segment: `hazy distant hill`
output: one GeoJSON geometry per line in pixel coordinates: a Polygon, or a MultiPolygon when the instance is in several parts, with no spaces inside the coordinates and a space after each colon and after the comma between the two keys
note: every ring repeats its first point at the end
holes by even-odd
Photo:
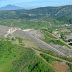
{"type": "Polygon", "coordinates": [[[65,15],[66,16],[70,14],[68,13],[72,13],[72,5],[65,5],[67,6],[54,7],[43,7],[30,10],[32,13],[39,14],[49,14],[51,16],[60,16],[65,15]]]}
{"type": "Polygon", "coordinates": [[[10,4],[4,7],[1,7],[0,10],[16,10],[23,9],[23,8],[16,6],[10,4]]]}
{"type": "MultiPolygon", "coordinates": [[[[53,7],[43,7],[29,10],[19,10],[5,11],[0,11],[0,19],[4,19],[2,18],[7,19],[7,18],[12,19],[16,19],[21,18],[21,19],[25,18],[32,19],[38,19],[47,20],[47,22],[50,18],[53,19],[53,18],[63,22],[65,23],[69,23],[72,24],[72,5],[65,5],[67,6],[53,7]]],[[[20,8],[16,8],[14,9],[18,9],[20,8]]]]}
{"type": "Polygon", "coordinates": [[[72,5],[65,5],[67,6],[54,7],[43,7],[30,10],[29,12],[37,15],[44,16],[45,16],[44,19],[45,17],[45,21],[48,17],[51,18],[55,18],[60,21],[69,22],[71,25],[72,23],[72,5]]]}

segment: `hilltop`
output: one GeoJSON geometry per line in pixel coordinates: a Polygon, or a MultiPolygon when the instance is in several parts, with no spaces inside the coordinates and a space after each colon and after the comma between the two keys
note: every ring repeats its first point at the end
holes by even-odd
{"type": "Polygon", "coordinates": [[[10,4],[6,6],[0,8],[1,11],[10,10],[17,10],[24,9],[24,8],[16,6],[10,4]]]}
{"type": "Polygon", "coordinates": [[[41,7],[41,8],[31,9],[31,10],[12,10],[12,11],[0,11],[0,19],[24,19],[25,18],[25,19],[39,19],[39,20],[52,21],[54,22],[54,21],[58,22],[57,21],[59,21],[64,23],[72,24],[72,5],[60,6],[60,7],[41,7]],[[55,21],[54,19],[56,19],[55,21]],[[56,20],[58,20],[56,21],[56,20]],[[54,21],[53,21],[54,20],[54,21]]]}

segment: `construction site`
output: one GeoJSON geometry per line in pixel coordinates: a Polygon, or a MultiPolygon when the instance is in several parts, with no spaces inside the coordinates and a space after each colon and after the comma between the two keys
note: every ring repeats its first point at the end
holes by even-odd
{"type": "MultiPolygon", "coordinates": [[[[59,45],[51,44],[53,43],[48,44],[45,42],[36,37],[32,34],[31,35],[32,31],[31,33],[29,32],[28,31],[28,30],[22,30],[19,28],[15,27],[15,28],[3,26],[0,25],[0,35],[3,35],[4,37],[8,37],[10,40],[15,37],[19,37],[23,39],[28,39],[33,42],[35,43],[41,48],[45,50],[50,50],[61,56],[70,57],[71,59],[72,55],[72,49],[67,48],[69,47],[59,45]]],[[[42,36],[43,38],[45,37],[43,36],[42,36]]],[[[29,30],[29,31],[30,31],[31,30],[29,30]]]]}

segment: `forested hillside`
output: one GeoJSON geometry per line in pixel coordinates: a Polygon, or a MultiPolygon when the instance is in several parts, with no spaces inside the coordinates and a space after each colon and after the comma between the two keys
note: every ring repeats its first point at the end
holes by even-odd
{"type": "Polygon", "coordinates": [[[46,20],[55,18],[56,19],[59,21],[62,21],[64,23],[65,22],[66,23],[70,23],[71,25],[72,21],[72,5],[67,5],[69,6],[54,7],[43,7],[30,10],[19,10],[5,11],[0,11],[0,19],[20,19],[18,18],[23,19],[25,18],[30,19],[39,19],[46,20]]]}
{"type": "Polygon", "coordinates": [[[16,10],[25,9],[17,6],[15,6],[10,4],[6,6],[0,8],[0,11],[2,11],[5,10],[3,11],[8,10],[16,10]]]}
{"type": "MultiPolygon", "coordinates": [[[[5,30],[5,27],[0,26],[1,31],[0,38],[0,72],[72,72],[72,60],[70,56],[72,55],[71,48],[66,42],[67,42],[65,35],[65,34],[69,34],[69,36],[71,32],[72,34],[72,25],[71,27],[72,21],[72,5],[66,5],[68,6],[54,7],[44,7],[28,10],[10,10],[0,11],[0,25],[2,25],[6,26],[11,27],[11,30],[9,27],[9,32],[7,27],[5,30]],[[13,27],[15,27],[15,30],[14,28],[15,33],[12,33],[12,26],[13,27]],[[21,30],[19,30],[15,31],[16,28],[17,27],[17,30],[19,26],[21,28],[21,30]],[[30,31],[23,33],[24,29],[26,30],[30,30],[30,31]],[[6,34],[8,34],[6,38],[5,39],[6,34]],[[61,55],[59,55],[57,54],[60,53],[61,55]],[[24,36],[26,37],[28,38],[24,38],[24,36]],[[63,55],[62,57],[62,53],[63,55]],[[25,39],[22,39],[23,38],[25,39]],[[37,39],[38,38],[40,39],[37,39]]],[[[68,39],[71,40],[72,40],[72,39],[68,39]]]]}
{"type": "Polygon", "coordinates": [[[48,64],[42,60],[39,56],[36,55],[35,51],[28,47],[19,46],[15,44],[11,44],[13,43],[9,41],[4,41],[4,39],[2,38],[0,38],[0,72],[55,72],[55,70],[49,65],[51,64],[48,64]]]}

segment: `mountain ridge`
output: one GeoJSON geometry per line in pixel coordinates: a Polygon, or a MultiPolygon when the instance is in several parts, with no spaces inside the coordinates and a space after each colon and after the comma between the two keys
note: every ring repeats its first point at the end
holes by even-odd
{"type": "Polygon", "coordinates": [[[8,19],[6,18],[11,19],[20,19],[18,18],[25,19],[23,18],[32,19],[38,19],[48,21],[52,18],[53,19],[57,19],[58,21],[62,21],[64,23],[72,24],[72,5],[64,5],[66,6],[54,7],[42,7],[34,9],[28,10],[23,9],[19,10],[13,10],[9,11],[11,10],[5,11],[0,11],[0,19],[8,19]]]}
{"type": "Polygon", "coordinates": [[[17,10],[24,9],[24,8],[13,5],[9,4],[10,5],[7,5],[3,7],[0,8],[0,11],[9,10],[17,10]]]}

